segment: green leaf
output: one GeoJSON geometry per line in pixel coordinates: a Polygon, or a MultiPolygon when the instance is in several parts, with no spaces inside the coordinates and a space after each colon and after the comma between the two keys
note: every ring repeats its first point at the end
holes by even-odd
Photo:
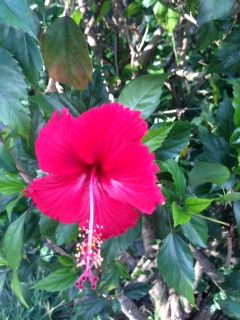
{"type": "Polygon", "coordinates": [[[101,8],[100,6],[100,11],[97,17],[96,22],[98,22],[102,20],[107,14],[109,11],[111,7],[111,1],[109,0],[104,0],[102,3],[101,8]]]}
{"type": "Polygon", "coordinates": [[[184,207],[189,214],[195,214],[199,213],[203,211],[207,208],[208,208],[211,203],[212,203],[213,199],[199,198],[187,198],[185,201],[184,207]]]}
{"type": "Polygon", "coordinates": [[[184,198],[185,194],[186,186],[186,180],[181,168],[180,168],[178,164],[175,160],[171,159],[159,163],[161,164],[160,165],[161,171],[165,171],[169,172],[172,176],[178,197],[183,198],[184,198]]]}
{"type": "Polygon", "coordinates": [[[187,223],[191,218],[191,215],[183,208],[182,208],[179,206],[174,202],[172,204],[172,211],[173,215],[174,227],[178,227],[176,226],[180,225],[187,223]]]}
{"type": "Polygon", "coordinates": [[[82,12],[81,14],[80,10],[75,10],[71,15],[71,17],[76,24],[79,25],[81,21],[82,17],[82,12]]]}
{"type": "Polygon", "coordinates": [[[116,261],[112,263],[105,265],[104,271],[102,273],[101,277],[101,281],[100,286],[106,291],[110,291],[118,287],[119,286],[120,278],[125,278],[125,279],[129,277],[128,273],[126,269],[126,266],[123,265],[119,262],[116,261]]]}
{"type": "Polygon", "coordinates": [[[71,258],[67,256],[57,256],[57,259],[59,263],[65,267],[73,267],[74,265],[74,259],[71,258]]]}
{"type": "Polygon", "coordinates": [[[20,302],[27,308],[29,307],[24,298],[18,276],[16,270],[13,270],[12,275],[12,279],[10,284],[11,288],[16,295],[20,302]]]}
{"type": "Polygon", "coordinates": [[[6,266],[7,264],[7,262],[4,258],[0,256],[0,268],[2,266],[6,266]]]}
{"type": "Polygon", "coordinates": [[[240,305],[239,301],[237,301],[233,298],[232,297],[228,297],[226,300],[218,301],[218,304],[219,302],[221,308],[226,315],[232,319],[234,319],[239,320],[240,316],[240,305]]]}
{"type": "Polygon", "coordinates": [[[23,136],[28,136],[30,124],[29,111],[27,107],[21,105],[21,100],[27,100],[26,84],[24,78],[20,69],[17,63],[11,55],[11,54],[4,49],[0,48],[0,97],[1,105],[0,120],[4,125],[9,127],[14,130],[19,134],[23,136]]]}
{"type": "Polygon", "coordinates": [[[172,33],[176,27],[179,21],[180,16],[179,13],[166,6],[160,2],[158,1],[155,5],[153,9],[154,14],[159,25],[164,28],[167,32],[172,33]]]}
{"type": "Polygon", "coordinates": [[[12,53],[14,57],[18,62],[27,80],[36,87],[38,86],[38,82],[40,74],[40,72],[43,68],[43,62],[41,54],[38,46],[36,40],[35,40],[27,34],[21,31],[16,30],[5,26],[1,26],[0,31],[0,46],[12,53]]]}
{"type": "Polygon", "coordinates": [[[111,307],[112,303],[112,302],[106,299],[100,297],[92,296],[88,297],[88,296],[82,299],[76,308],[77,319],[85,320],[86,319],[91,320],[96,319],[96,316],[99,316],[103,310],[107,309],[107,308],[111,307]]]}
{"type": "Polygon", "coordinates": [[[234,213],[237,226],[238,233],[240,234],[240,201],[236,201],[235,203],[234,201],[233,208],[234,213]]]}
{"type": "Polygon", "coordinates": [[[226,140],[216,135],[211,134],[204,128],[200,133],[200,138],[203,145],[203,153],[200,154],[199,159],[199,160],[208,162],[212,162],[216,163],[219,162],[223,164],[227,164],[228,163],[229,151],[229,146],[226,140]]]}
{"type": "Polygon", "coordinates": [[[142,0],[142,6],[147,8],[151,6],[156,3],[157,0],[142,0]]]}
{"type": "Polygon", "coordinates": [[[77,274],[75,269],[71,268],[62,268],[50,274],[46,277],[41,280],[34,285],[33,288],[39,290],[46,290],[50,292],[61,291],[65,290],[69,288],[73,285],[77,278],[77,274]]]}
{"type": "Polygon", "coordinates": [[[1,271],[0,274],[0,295],[2,293],[6,278],[7,274],[7,271],[1,271]]]}
{"type": "Polygon", "coordinates": [[[194,305],[193,288],[194,280],[194,276],[193,261],[192,256],[187,244],[177,235],[169,234],[165,239],[160,249],[158,257],[158,264],[159,270],[163,279],[167,284],[170,287],[175,289],[177,293],[187,298],[190,303],[194,305]]]}
{"type": "MultiPolygon", "coordinates": [[[[78,116],[79,114],[78,110],[75,107],[70,100],[70,98],[65,94],[54,93],[50,93],[48,94],[44,94],[33,96],[29,98],[30,101],[37,104],[43,111],[46,115],[48,117],[50,117],[53,112],[53,111],[57,110],[58,111],[62,110],[63,106],[69,109],[70,113],[75,116],[78,116]]],[[[82,111],[85,111],[84,105],[82,111]]]]}
{"type": "Polygon", "coordinates": [[[122,235],[108,239],[108,240],[104,241],[101,247],[102,255],[106,263],[112,260],[122,252],[127,250],[133,243],[140,231],[141,230],[140,223],[138,223],[137,226],[128,230],[122,235]]]}
{"type": "Polygon", "coordinates": [[[233,89],[233,99],[232,101],[234,109],[234,123],[235,127],[239,127],[240,125],[240,84],[235,80],[231,80],[231,82],[233,89]]]}
{"type": "Polygon", "coordinates": [[[67,225],[59,224],[55,232],[55,237],[57,246],[58,245],[68,244],[72,241],[77,238],[79,231],[78,233],[78,228],[76,224],[69,224],[67,225]]]}
{"type": "Polygon", "coordinates": [[[216,122],[218,129],[220,135],[224,137],[228,142],[232,133],[233,133],[234,127],[233,119],[234,115],[234,111],[232,103],[232,100],[226,96],[225,96],[223,101],[222,102],[219,106],[216,116],[216,122]]]}
{"type": "Polygon", "coordinates": [[[214,56],[209,66],[209,72],[217,72],[231,74],[235,75],[240,69],[240,28],[237,28],[228,34],[219,47],[214,56]]]}
{"type": "Polygon", "coordinates": [[[200,26],[209,21],[219,19],[225,18],[230,15],[231,15],[233,8],[234,4],[234,0],[226,0],[228,1],[222,0],[199,0],[199,6],[198,25],[200,26]]]}
{"type": "Polygon", "coordinates": [[[162,146],[162,144],[168,135],[168,134],[172,128],[173,124],[166,123],[162,123],[159,127],[151,129],[150,129],[144,137],[143,139],[143,143],[148,146],[150,152],[152,152],[156,150],[162,146]]]}
{"type": "Polygon", "coordinates": [[[49,238],[52,239],[54,238],[54,234],[56,229],[58,225],[58,222],[47,217],[43,215],[41,215],[39,222],[40,229],[40,233],[44,236],[49,238]]]}
{"type": "Polygon", "coordinates": [[[157,157],[157,159],[164,160],[171,158],[174,158],[180,154],[182,150],[186,147],[189,141],[191,124],[189,122],[185,121],[179,121],[175,122],[170,132],[165,140],[162,145],[156,153],[157,157]]]}
{"type": "MultiPolygon", "coordinates": [[[[98,69],[96,69],[93,74],[93,77],[91,82],[80,94],[76,96],[76,104],[78,104],[80,100],[84,106],[87,111],[89,108],[101,105],[101,104],[109,102],[109,99],[107,91],[105,86],[103,82],[103,79],[101,75],[101,71],[98,69]]],[[[72,95],[72,99],[74,98],[72,95]]]]}
{"type": "Polygon", "coordinates": [[[0,193],[4,195],[13,195],[19,193],[23,190],[25,186],[23,182],[18,179],[20,178],[16,175],[12,175],[14,176],[2,176],[0,179],[0,193]]]}
{"type": "Polygon", "coordinates": [[[135,2],[131,3],[130,3],[127,8],[125,14],[127,17],[131,17],[137,15],[140,11],[141,13],[141,5],[135,2]]]}
{"type": "Polygon", "coordinates": [[[199,247],[206,248],[207,244],[208,234],[208,227],[206,221],[200,217],[192,216],[190,221],[180,227],[185,237],[194,245],[199,247]]]}
{"type": "Polygon", "coordinates": [[[11,220],[11,216],[12,212],[18,201],[22,196],[21,192],[16,198],[12,200],[6,205],[5,209],[6,209],[9,221],[11,220]]]}
{"type": "Polygon", "coordinates": [[[9,226],[4,236],[4,248],[6,253],[6,257],[8,265],[12,270],[17,270],[20,264],[22,252],[23,242],[24,223],[26,214],[26,213],[23,213],[19,218],[9,225],[9,226]]]}
{"type": "Polygon", "coordinates": [[[198,186],[202,184],[208,183],[212,183],[217,185],[220,186],[229,179],[230,175],[228,168],[219,163],[197,162],[194,167],[191,171],[189,175],[189,183],[193,186],[198,186]]]}
{"type": "Polygon", "coordinates": [[[228,202],[232,202],[239,201],[240,199],[240,192],[230,192],[232,193],[227,193],[214,199],[214,201],[219,202],[227,203],[228,202]]]}
{"type": "Polygon", "coordinates": [[[12,27],[18,30],[23,30],[21,31],[26,32],[30,35],[34,37],[37,32],[37,30],[31,9],[30,8],[27,0],[1,0],[0,3],[0,21],[8,26],[12,27]]]}
{"type": "Polygon", "coordinates": [[[1,141],[0,143],[0,167],[7,171],[15,173],[17,173],[17,170],[13,158],[6,147],[4,145],[1,141]]]}
{"type": "Polygon", "coordinates": [[[152,285],[147,284],[142,282],[134,282],[129,284],[125,287],[124,288],[124,295],[128,297],[130,299],[137,300],[137,301],[147,295],[152,286],[152,285]]]}
{"type": "Polygon", "coordinates": [[[215,41],[220,39],[223,35],[231,26],[231,25],[227,19],[226,21],[220,20],[212,20],[202,25],[197,31],[197,49],[201,50],[205,49],[215,41]]]}
{"type": "Polygon", "coordinates": [[[160,99],[162,91],[162,87],[166,78],[166,75],[145,75],[137,78],[133,80],[125,86],[121,92],[119,97],[118,102],[124,106],[128,107],[133,110],[139,110],[141,113],[144,119],[148,118],[155,110],[158,106],[160,102],[160,99]]]}
{"type": "Polygon", "coordinates": [[[92,79],[92,66],[88,51],[87,44],[83,34],[80,29],[70,17],[64,16],[66,17],[59,18],[49,27],[43,39],[43,56],[46,68],[51,78],[61,83],[70,85],[79,90],[83,90],[92,79]]]}

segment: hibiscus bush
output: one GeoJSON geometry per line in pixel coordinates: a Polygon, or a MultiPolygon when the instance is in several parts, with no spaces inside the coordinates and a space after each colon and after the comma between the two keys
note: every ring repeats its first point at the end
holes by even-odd
{"type": "Polygon", "coordinates": [[[124,0],[79,1],[67,0],[0,0],[0,273],[0,319],[112,319],[121,320],[240,319],[240,255],[239,251],[240,215],[240,130],[240,45],[239,0],[124,0]]]}

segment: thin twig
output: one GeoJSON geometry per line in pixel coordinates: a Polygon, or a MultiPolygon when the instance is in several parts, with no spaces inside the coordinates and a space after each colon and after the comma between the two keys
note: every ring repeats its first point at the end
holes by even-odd
{"type": "Polygon", "coordinates": [[[47,243],[46,244],[49,249],[54,251],[54,252],[59,254],[63,256],[69,257],[69,258],[73,259],[73,257],[62,249],[62,248],[53,243],[51,240],[47,239],[47,243]]]}
{"type": "Polygon", "coordinates": [[[225,280],[224,279],[221,275],[219,275],[214,265],[209,261],[205,255],[190,244],[189,246],[192,253],[194,257],[199,263],[202,268],[203,273],[204,273],[215,283],[221,283],[225,280]]]}
{"type": "Polygon", "coordinates": [[[134,302],[125,296],[126,295],[121,294],[118,298],[118,300],[120,304],[121,310],[126,317],[130,320],[146,320],[146,316],[142,314],[134,302]]]}

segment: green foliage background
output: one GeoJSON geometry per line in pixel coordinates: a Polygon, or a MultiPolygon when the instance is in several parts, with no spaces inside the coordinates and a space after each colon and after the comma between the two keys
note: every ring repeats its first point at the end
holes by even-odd
{"type": "Polygon", "coordinates": [[[240,218],[240,43],[239,2],[235,0],[150,0],[120,1],[116,0],[86,1],[0,0],[0,319],[186,319],[240,319],[240,263],[239,246],[240,218]],[[66,107],[74,117],[90,108],[112,100],[141,112],[143,118],[148,122],[149,130],[143,141],[155,155],[160,170],[158,180],[166,199],[166,205],[158,208],[152,217],[142,217],[138,225],[121,236],[106,241],[102,247],[103,264],[100,271],[100,282],[95,292],[87,288],[81,294],[72,286],[78,275],[74,262],[74,249],[78,233],[76,225],[62,225],[41,215],[21,193],[30,180],[42,174],[38,169],[34,152],[34,142],[40,129],[55,110],[66,107]]]}

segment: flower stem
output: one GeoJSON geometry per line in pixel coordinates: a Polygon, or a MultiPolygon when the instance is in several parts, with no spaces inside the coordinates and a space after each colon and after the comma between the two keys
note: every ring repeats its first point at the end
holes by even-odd
{"type": "Polygon", "coordinates": [[[191,214],[197,216],[206,220],[216,223],[229,227],[231,225],[229,224],[224,222],[216,219],[212,218],[199,214],[191,214]]]}

